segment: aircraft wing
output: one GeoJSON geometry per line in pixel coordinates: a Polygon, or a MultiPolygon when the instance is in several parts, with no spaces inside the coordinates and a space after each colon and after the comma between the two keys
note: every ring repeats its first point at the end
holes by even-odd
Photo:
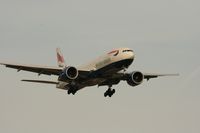
{"type": "Polygon", "coordinates": [[[148,80],[152,78],[156,78],[166,76],[179,76],[179,74],[154,74],[148,73],[144,73],[144,78],[148,80]]]}
{"type": "Polygon", "coordinates": [[[18,72],[22,70],[32,72],[38,73],[39,75],[43,74],[48,75],[58,75],[62,72],[62,68],[56,67],[41,66],[35,65],[26,65],[22,64],[6,63],[0,63],[2,65],[4,65],[9,68],[17,69],[18,71],[18,72]]]}
{"type": "MultiPolygon", "coordinates": [[[[36,65],[26,65],[22,64],[8,63],[0,63],[0,65],[4,65],[9,68],[17,69],[18,72],[22,70],[31,72],[38,73],[38,75],[44,74],[47,75],[55,75],[59,76],[60,74],[63,70],[63,68],[59,67],[42,66],[36,65]]],[[[83,77],[89,73],[88,71],[80,70],[78,70],[80,75],[81,76],[83,77]]]]}
{"type": "MultiPolygon", "coordinates": [[[[117,84],[122,80],[128,80],[130,78],[130,74],[132,73],[126,73],[118,72],[120,73],[116,73],[111,75],[105,75],[102,77],[100,77],[106,79],[105,81],[99,84],[99,86],[101,86],[113,84],[117,84]]],[[[143,73],[144,77],[144,79],[148,80],[147,81],[153,78],[156,78],[166,76],[177,76],[180,74],[163,74],[143,73]]]]}
{"type": "MultiPolygon", "coordinates": [[[[107,78],[108,77],[110,79],[117,79],[124,80],[128,79],[131,73],[126,73],[118,72],[120,73],[116,73],[112,75],[106,75],[103,77],[101,78],[107,78]]],[[[161,77],[166,76],[179,76],[179,74],[163,74],[149,73],[143,73],[144,77],[144,79],[150,80],[149,79],[161,77]]]]}

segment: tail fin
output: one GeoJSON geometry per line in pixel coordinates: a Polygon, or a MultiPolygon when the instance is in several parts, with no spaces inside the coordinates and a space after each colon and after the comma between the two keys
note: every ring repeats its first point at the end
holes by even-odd
{"type": "Polygon", "coordinates": [[[66,66],[64,58],[61,52],[60,48],[58,48],[56,49],[57,55],[57,62],[59,67],[65,67],[66,66]]]}

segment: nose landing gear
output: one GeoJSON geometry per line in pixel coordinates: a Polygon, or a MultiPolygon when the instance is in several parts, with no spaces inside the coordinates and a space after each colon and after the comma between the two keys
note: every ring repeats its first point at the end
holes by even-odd
{"type": "Polygon", "coordinates": [[[70,88],[70,90],[69,88],[67,92],[69,96],[71,94],[75,95],[78,90],[75,88],[70,88]]]}

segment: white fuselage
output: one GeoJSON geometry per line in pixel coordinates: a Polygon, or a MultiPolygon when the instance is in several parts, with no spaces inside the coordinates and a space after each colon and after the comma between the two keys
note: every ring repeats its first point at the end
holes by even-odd
{"type": "MultiPolygon", "coordinates": [[[[116,49],[104,55],[89,63],[80,67],[78,67],[79,70],[90,71],[94,73],[95,74],[101,75],[112,74],[116,73],[122,70],[127,68],[131,65],[133,61],[135,56],[133,50],[132,50],[128,48],[118,48],[120,49],[116,49]]],[[[79,85],[79,89],[83,88],[87,86],[91,86],[100,84],[102,82],[106,80],[102,78],[89,78],[91,79],[86,79],[80,84],[79,85]]],[[[57,88],[59,88],[63,89],[68,83],[64,82],[60,82],[57,86],[57,88]]]]}
{"type": "Polygon", "coordinates": [[[102,68],[107,66],[108,65],[115,63],[117,63],[124,60],[134,60],[134,54],[132,50],[128,48],[118,48],[120,49],[116,49],[110,52],[105,55],[102,56],[87,64],[80,67],[79,69],[89,71],[95,71],[102,68]]]}

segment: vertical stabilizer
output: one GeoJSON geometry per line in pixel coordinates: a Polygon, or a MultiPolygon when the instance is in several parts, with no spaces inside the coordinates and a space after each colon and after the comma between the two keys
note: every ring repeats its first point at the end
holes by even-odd
{"type": "Polygon", "coordinates": [[[66,66],[64,58],[61,52],[60,48],[58,48],[56,49],[57,55],[57,62],[59,67],[65,67],[66,66]]]}

